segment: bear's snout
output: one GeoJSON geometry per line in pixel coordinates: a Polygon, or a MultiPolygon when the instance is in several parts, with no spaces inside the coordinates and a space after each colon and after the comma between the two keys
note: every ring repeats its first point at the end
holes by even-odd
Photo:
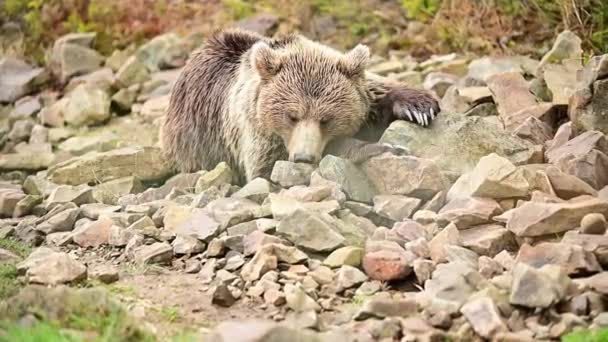
{"type": "Polygon", "coordinates": [[[323,151],[327,142],[324,136],[319,122],[312,120],[305,120],[299,122],[294,126],[288,139],[288,144],[289,160],[293,162],[315,164],[319,162],[323,151]]]}

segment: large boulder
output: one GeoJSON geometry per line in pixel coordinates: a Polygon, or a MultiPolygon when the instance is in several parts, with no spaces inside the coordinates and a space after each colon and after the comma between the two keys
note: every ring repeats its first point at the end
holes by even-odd
{"type": "Polygon", "coordinates": [[[11,57],[8,57],[0,59],[0,103],[5,102],[13,102],[32,91],[39,84],[45,80],[46,73],[43,68],[37,68],[30,65],[23,61],[11,57]]]}

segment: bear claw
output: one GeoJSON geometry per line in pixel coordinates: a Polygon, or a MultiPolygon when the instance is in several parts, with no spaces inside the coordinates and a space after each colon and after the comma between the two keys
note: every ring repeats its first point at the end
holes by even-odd
{"type": "Polygon", "coordinates": [[[392,91],[388,97],[389,103],[392,103],[392,108],[393,116],[397,119],[410,121],[422,126],[426,127],[436,118],[440,111],[439,105],[438,101],[429,94],[425,92],[418,90],[406,88],[399,88],[392,91]]]}

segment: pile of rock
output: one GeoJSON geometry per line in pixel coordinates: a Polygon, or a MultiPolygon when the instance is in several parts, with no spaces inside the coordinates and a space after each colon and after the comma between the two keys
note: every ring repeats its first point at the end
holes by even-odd
{"type": "Polygon", "coordinates": [[[74,283],[93,276],[110,282],[116,279],[116,269],[90,270],[78,258],[91,250],[108,249],[113,263],[158,264],[197,274],[213,296],[213,304],[227,308],[240,300],[256,303],[267,309],[269,321],[223,322],[210,335],[214,341],[261,340],[296,335],[304,340],[432,340],[447,336],[461,340],[527,340],[555,339],[576,328],[608,325],[605,302],[608,294],[608,235],[605,228],[608,211],[608,147],[604,81],[608,73],[608,56],[594,57],[585,67],[580,62],[580,39],[565,31],[541,62],[522,57],[470,60],[452,55],[440,56],[422,63],[400,60],[382,60],[372,69],[399,79],[424,79],[423,85],[441,97],[444,111],[427,130],[403,121],[394,122],[380,140],[408,148],[414,156],[379,155],[358,166],[337,156],[326,156],[317,167],[283,161],[276,162],[270,179],[258,178],[241,187],[232,184],[233,172],[225,163],[197,173],[172,175],[154,146],[116,148],[95,144],[60,160],[50,147],[63,139],[50,139],[51,130],[41,125],[95,125],[109,119],[112,106],[155,118],[166,99],[167,83],[152,87],[157,70],[182,65],[181,53],[175,53],[178,41],[172,34],[155,39],[133,53],[118,52],[104,61],[108,69],[99,69],[103,59],[91,51],[79,66],[66,61],[73,51],[90,51],[91,35],[72,35],[58,41],[53,51],[53,72],[74,88],[60,100],[39,112],[40,124],[31,118],[42,106],[35,97],[20,98],[10,116],[17,118],[7,136],[17,153],[0,156],[0,169],[45,170],[2,183],[0,194],[1,233],[40,247],[17,267],[28,282],[46,284],[74,283]],[[46,144],[42,161],[17,163],[38,144],[46,144]],[[563,87],[576,79],[576,88],[563,87]],[[132,104],[145,98],[143,107],[132,104]]]}

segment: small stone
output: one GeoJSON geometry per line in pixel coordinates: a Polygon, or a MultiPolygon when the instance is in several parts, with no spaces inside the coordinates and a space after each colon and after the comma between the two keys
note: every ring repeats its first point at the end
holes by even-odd
{"type": "Polygon", "coordinates": [[[275,187],[267,180],[263,178],[255,178],[238,191],[232,195],[232,197],[239,198],[245,198],[253,201],[257,203],[262,204],[269,194],[275,190],[275,187]]]}
{"type": "Polygon", "coordinates": [[[337,284],[337,288],[339,292],[340,291],[354,287],[363,283],[368,280],[367,276],[357,268],[347,265],[342,265],[338,271],[336,280],[337,284]]]}
{"type": "Polygon", "coordinates": [[[430,260],[420,259],[416,259],[413,263],[413,267],[414,273],[419,284],[423,285],[427,280],[431,279],[432,274],[435,268],[434,263],[430,260]]]}
{"type": "Polygon", "coordinates": [[[311,165],[306,163],[296,163],[280,160],[275,163],[271,175],[271,181],[278,184],[284,188],[288,188],[300,185],[308,185],[310,182],[310,177],[315,168],[311,165]]]}
{"type": "Polygon", "coordinates": [[[173,253],[177,255],[190,255],[200,253],[205,250],[205,244],[196,238],[189,236],[180,235],[178,234],[175,238],[172,243],[173,249],[173,253]]]}
{"type": "Polygon", "coordinates": [[[284,305],[286,302],[285,294],[279,290],[277,289],[271,289],[273,288],[266,290],[263,295],[265,303],[271,304],[277,307],[284,305]]]}
{"type": "Polygon", "coordinates": [[[65,122],[73,126],[78,127],[99,124],[104,122],[110,118],[110,98],[103,90],[84,84],[78,86],[67,95],[66,94],[67,101],[62,111],[65,122]]]}
{"type": "Polygon", "coordinates": [[[215,289],[213,293],[212,300],[212,304],[219,305],[223,307],[229,307],[233,305],[236,301],[234,297],[226,284],[219,284],[215,289]]]}
{"type": "Polygon", "coordinates": [[[577,245],[562,243],[542,242],[531,246],[527,244],[523,244],[520,249],[517,256],[516,261],[525,263],[534,267],[539,268],[547,264],[552,264],[561,266],[566,270],[567,274],[592,273],[598,272],[602,269],[595,256],[592,252],[586,250],[582,247],[577,245]]]}
{"type": "Polygon", "coordinates": [[[586,215],[581,219],[580,228],[581,233],[586,234],[603,235],[606,231],[606,220],[603,214],[596,213],[591,213],[586,215]]]}
{"type": "Polygon", "coordinates": [[[420,199],[396,195],[378,195],[373,197],[374,207],[374,211],[394,221],[402,221],[407,218],[411,217],[414,212],[418,209],[421,203],[420,199]]]}
{"type": "Polygon", "coordinates": [[[430,301],[430,309],[433,311],[446,311],[456,313],[467,300],[476,290],[477,284],[483,278],[475,270],[465,263],[456,262],[447,264],[438,264],[433,273],[431,279],[427,280],[424,285],[425,289],[424,293],[430,301]]]}
{"type": "Polygon", "coordinates": [[[460,231],[460,235],[462,240],[462,246],[463,246],[481,255],[492,257],[503,251],[516,251],[518,246],[514,234],[502,226],[490,224],[491,225],[483,225],[460,231]]]}
{"type": "Polygon", "coordinates": [[[437,223],[444,225],[448,223],[452,223],[457,226],[458,229],[464,230],[476,225],[491,223],[493,217],[502,213],[502,209],[498,203],[492,199],[479,197],[471,197],[467,198],[458,198],[451,201],[438,212],[437,223]]]}
{"type": "Polygon", "coordinates": [[[286,301],[288,307],[296,312],[301,312],[311,310],[317,311],[317,312],[321,310],[321,307],[304,291],[300,285],[286,284],[284,290],[286,301]]]}
{"type": "Polygon", "coordinates": [[[93,197],[93,188],[85,184],[76,186],[61,185],[54,189],[46,200],[47,204],[47,210],[58,204],[61,204],[71,202],[79,206],[83,204],[93,203],[96,200],[93,197]]]}
{"type": "Polygon", "coordinates": [[[270,253],[265,249],[260,249],[254,256],[251,260],[244,265],[241,271],[241,277],[246,281],[255,281],[259,279],[263,275],[267,272],[273,270],[277,268],[278,258],[270,253]]]}
{"type": "Polygon", "coordinates": [[[454,245],[458,246],[462,245],[462,239],[459,231],[457,227],[453,224],[449,224],[434,237],[431,241],[429,245],[430,248],[431,258],[434,262],[438,263],[447,261],[447,253],[445,248],[450,245],[454,245]]]}
{"type": "Polygon", "coordinates": [[[498,309],[490,297],[481,297],[464,304],[460,311],[466,318],[477,334],[487,339],[493,338],[497,333],[506,332],[509,330],[500,315],[498,309]]]}
{"type": "Polygon", "coordinates": [[[363,258],[362,265],[365,272],[371,279],[383,281],[387,281],[399,279],[403,279],[413,272],[411,264],[416,258],[411,252],[406,251],[396,243],[391,241],[367,241],[365,248],[365,254],[363,258]]]}
{"type": "Polygon", "coordinates": [[[150,79],[149,73],[145,65],[135,56],[130,56],[124,63],[117,71],[116,75],[116,79],[118,84],[120,88],[126,88],[130,86],[138,83],[142,83],[150,79]]]}
{"type": "Polygon", "coordinates": [[[81,212],[81,209],[77,208],[73,208],[62,211],[51,217],[47,220],[36,227],[36,231],[37,230],[46,234],[57,232],[61,232],[70,231],[74,228],[74,224],[81,212]]]}
{"type": "Polygon", "coordinates": [[[186,215],[184,220],[174,225],[172,222],[169,226],[167,223],[171,222],[170,216],[165,215],[165,229],[173,232],[179,235],[192,237],[202,241],[208,242],[219,234],[221,230],[220,222],[219,224],[209,212],[204,209],[192,209],[189,215],[186,215]]]}
{"type": "Polygon", "coordinates": [[[380,298],[374,298],[366,302],[361,309],[357,312],[353,318],[354,320],[359,321],[366,320],[370,318],[377,318],[381,319],[389,317],[408,317],[416,314],[418,310],[417,303],[413,300],[407,299],[395,300],[378,297],[380,298]]]}
{"type": "Polygon", "coordinates": [[[364,249],[362,248],[351,246],[347,246],[334,250],[322,263],[330,267],[335,268],[345,265],[356,267],[360,266],[362,258],[364,253],[364,249]]]}
{"type": "Polygon", "coordinates": [[[227,163],[221,162],[213,169],[201,175],[198,179],[195,186],[195,193],[200,193],[203,191],[208,189],[213,186],[219,186],[223,184],[231,184],[233,179],[233,173],[227,163]]]}

